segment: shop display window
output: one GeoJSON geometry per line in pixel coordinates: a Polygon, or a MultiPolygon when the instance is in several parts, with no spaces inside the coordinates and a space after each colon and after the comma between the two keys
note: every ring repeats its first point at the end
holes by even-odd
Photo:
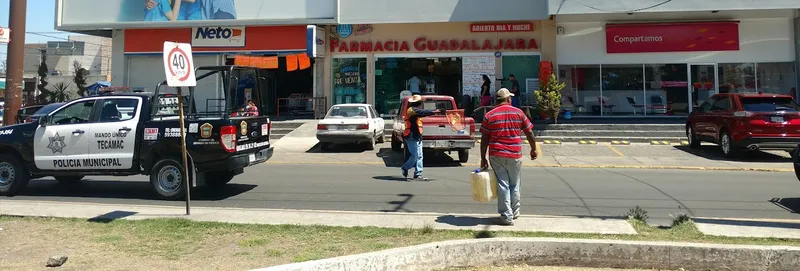
{"type": "Polygon", "coordinates": [[[796,95],[796,80],[795,76],[796,72],[794,63],[790,62],[786,62],[782,63],[757,63],[757,90],[766,93],[790,95],[796,95]]]}
{"type": "Polygon", "coordinates": [[[756,86],[755,63],[720,63],[718,66],[718,77],[720,82],[719,93],[756,93],[756,86]]]}
{"type": "Polygon", "coordinates": [[[462,58],[456,57],[399,58],[392,57],[388,58],[376,58],[375,65],[375,108],[382,117],[390,117],[396,115],[399,108],[402,95],[419,94],[431,94],[452,96],[459,102],[462,95],[462,58]]]}
{"type": "Polygon", "coordinates": [[[576,66],[568,66],[568,71],[564,74],[568,77],[562,80],[567,84],[562,93],[564,107],[570,109],[574,115],[592,115],[593,108],[598,109],[596,113],[599,116],[600,110],[594,105],[598,105],[596,98],[601,96],[601,77],[599,65],[580,65],[576,66]]]}
{"type": "Polygon", "coordinates": [[[602,75],[602,94],[596,98],[596,107],[601,110],[603,116],[626,115],[644,115],[645,105],[643,64],[623,64],[621,65],[602,65],[601,69],[602,75]]]}
{"type": "Polygon", "coordinates": [[[688,115],[690,108],[690,104],[688,94],[689,79],[687,73],[687,64],[682,63],[678,64],[649,64],[645,65],[645,89],[644,96],[646,104],[644,109],[647,116],[672,115],[688,115]]]}
{"type": "Polygon", "coordinates": [[[333,105],[348,103],[366,103],[367,75],[367,66],[366,58],[334,58],[333,63],[332,76],[333,82],[332,86],[333,96],[333,105]]]}

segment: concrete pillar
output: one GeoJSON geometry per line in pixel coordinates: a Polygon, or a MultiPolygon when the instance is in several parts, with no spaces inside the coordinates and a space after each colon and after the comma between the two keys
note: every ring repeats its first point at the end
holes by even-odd
{"type": "Polygon", "coordinates": [[[127,76],[127,60],[124,53],[124,44],[125,34],[124,30],[112,30],[112,51],[111,55],[112,59],[111,70],[111,86],[124,86],[128,85],[127,76]]]}

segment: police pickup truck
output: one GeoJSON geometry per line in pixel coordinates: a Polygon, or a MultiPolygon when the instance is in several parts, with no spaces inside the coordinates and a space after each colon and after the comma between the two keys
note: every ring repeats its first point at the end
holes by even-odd
{"type": "Polygon", "coordinates": [[[61,183],[78,182],[88,175],[110,175],[114,176],[149,175],[152,188],[161,199],[178,199],[184,197],[186,186],[182,179],[181,137],[177,102],[180,97],[184,100],[186,141],[190,179],[193,184],[205,184],[213,188],[223,186],[248,167],[269,160],[274,152],[269,141],[271,125],[269,117],[241,113],[233,108],[233,104],[253,103],[243,101],[242,89],[235,87],[242,73],[251,72],[257,76],[257,72],[243,66],[198,67],[198,87],[184,90],[189,94],[181,97],[169,92],[170,88],[160,83],[154,93],[116,93],[80,98],[66,103],[36,122],[0,127],[0,195],[13,196],[26,186],[30,179],[51,176],[61,183]],[[209,87],[204,78],[221,83],[221,88],[209,87]],[[213,89],[223,92],[209,95],[207,89],[213,89]],[[198,101],[205,101],[205,108],[198,108],[198,101]]]}

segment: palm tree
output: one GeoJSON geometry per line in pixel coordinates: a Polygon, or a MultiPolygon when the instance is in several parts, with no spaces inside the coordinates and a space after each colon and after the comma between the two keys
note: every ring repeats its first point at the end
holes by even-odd
{"type": "Polygon", "coordinates": [[[67,92],[68,89],[71,84],[64,84],[63,82],[59,82],[54,84],[53,85],[53,91],[47,93],[48,97],[46,98],[48,99],[50,103],[60,102],[64,102],[69,100],[69,95],[67,92]]]}

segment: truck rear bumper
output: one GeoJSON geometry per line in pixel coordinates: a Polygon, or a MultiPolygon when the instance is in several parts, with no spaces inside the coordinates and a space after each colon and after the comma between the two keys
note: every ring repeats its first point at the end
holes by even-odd
{"type": "Polygon", "coordinates": [[[445,139],[427,140],[423,139],[422,144],[423,148],[427,149],[446,150],[469,149],[473,148],[475,145],[475,140],[443,140],[445,139]]]}
{"type": "Polygon", "coordinates": [[[227,167],[229,170],[233,170],[242,168],[262,163],[270,159],[273,155],[274,147],[270,147],[260,151],[256,153],[234,155],[234,156],[227,160],[227,167]]]}
{"type": "Polygon", "coordinates": [[[790,151],[795,149],[800,143],[800,138],[794,137],[751,137],[739,141],[734,143],[736,146],[753,150],[783,150],[790,151]]]}

